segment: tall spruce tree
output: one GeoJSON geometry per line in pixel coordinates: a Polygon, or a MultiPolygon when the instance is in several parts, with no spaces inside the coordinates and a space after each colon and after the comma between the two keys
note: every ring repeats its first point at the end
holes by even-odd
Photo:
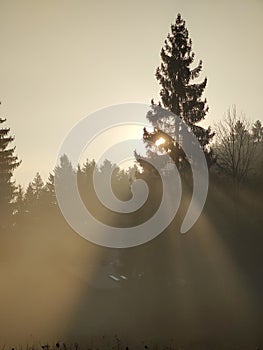
{"type": "MultiPolygon", "coordinates": [[[[12,216],[14,208],[13,200],[16,194],[16,187],[14,181],[12,181],[13,171],[19,166],[20,162],[14,154],[15,150],[15,147],[10,147],[10,143],[14,142],[14,137],[9,135],[10,129],[8,128],[0,128],[0,228],[8,226],[12,221],[12,216]]],[[[2,124],[7,120],[0,118],[0,124],[2,124]]]]}
{"type": "MultiPolygon", "coordinates": [[[[178,13],[175,24],[171,25],[171,32],[168,36],[161,51],[161,63],[156,72],[156,77],[161,86],[160,96],[162,101],[155,105],[154,100],[151,101],[151,109],[147,115],[147,118],[155,128],[154,132],[149,134],[145,128],[144,133],[144,140],[147,142],[158,136],[159,131],[164,132],[170,135],[171,139],[169,140],[170,144],[172,139],[179,147],[174,147],[174,151],[177,152],[183,139],[180,133],[180,126],[173,114],[177,116],[189,126],[197,138],[209,161],[212,155],[209,151],[207,147],[211,139],[214,135],[210,128],[206,129],[196,124],[204,119],[208,111],[207,100],[201,98],[207,83],[206,77],[201,83],[194,83],[193,80],[199,77],[202,70],[202,62],[201,60],[195,68],[190,68],[194,60],[194,54],[192,51],[192,42],[189,36],[185,22],[178,13]],[[160,111],[161,106],[166,111],[160,111]]],[[[157,151],[148,145],[148,155],[157,151]]],[[[177,157],[173,157],[175,162],[181,160],[177,157]]]]}

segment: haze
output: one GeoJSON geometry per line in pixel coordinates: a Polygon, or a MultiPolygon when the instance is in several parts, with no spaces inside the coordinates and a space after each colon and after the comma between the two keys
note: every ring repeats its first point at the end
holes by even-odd
{"type": "Polygon", "coordinates": [[[18,183],[25,185],[32,179],[38,170],[44,179],[53,168],[59,146],[70,129],[82,118],[92,112],[109,105],[126,102],[136,102],[149,103],[152,97],[158,100],[159,86],[155,78],[155,71],[160,61],[159,54],[164,41],[178,12],[182,14],[192,39],[196,60],[203,59],[203,76],[208,76],[208,85],[205,92],[210,108],[205,124],[208,125],[221,118],[228,107],[234,104],[252,120],[262,119],[261,107],[262,59],[263,50],[262,41],[263,2],[258,0],[246,1],[172,1],[168,0],[152,1],[51,1],[8,1],[0,0],[0,31],[1,45],[0,68],[0,82],[1,116],[8,118],[8,124],[16,138],[15,143],[18,156],[24,161],[15,174],[18,183]]]}

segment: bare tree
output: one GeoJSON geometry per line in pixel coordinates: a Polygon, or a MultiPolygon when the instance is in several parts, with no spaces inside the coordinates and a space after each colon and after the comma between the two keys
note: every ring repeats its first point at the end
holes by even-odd
{"type": "Polygon", "coordinates": [[[216,138],[214,148],[214,152],[216,156],[218,167],[226,174],[232,177],[234,184],[238,185],[245,181],[253,167],[255,156],[255,150],[257,146],[253,138],[251,125],[244,114],[237,115],[237,111],[235,106],[231,109],[229,108],[225,116],[224,120],[216,125],[216,138]]]}

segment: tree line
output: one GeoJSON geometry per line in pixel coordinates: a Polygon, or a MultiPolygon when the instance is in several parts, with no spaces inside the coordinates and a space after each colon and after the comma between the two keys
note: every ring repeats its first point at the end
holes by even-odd
{"type": "MultiPolygon", "coordinates": [[[[197,123],[203,120],[208,112],[208,105],[206,99],[202,97],[207,83],[207,77],[200,82],[196,82],[202,72],[203,62],[199,61],[196,67],[192,68],[195,56],[192,50],[192,43],[184,21],[179,13],[174,23],[161,51],[161,63],[156,72],[156,77],[161,86],[160,94],[161,102],[151,101],[151,108],[146,117],[153,127],[154,131],[149,131],[144,128],[143,135],[147,152],[145,157],[135,153],[136,165],[126,170],[121,169],[107,160],[100,166],[93,160],[87,160],[85,164],[73,169],[67,156],[61,157],[61,165],[52,172],[45,183],[38,172],[25,190],[13,180],[14,171],[21,163],[13,146],[14,137],[10,135],[10,129],[5,127],[6,119],[0,118],[0,220],[2,229],[23,226],[27,227],[34,224],[38,225],[49,218],[54,218],[62,220],[57,204],[55,193],[55,176],[59,177],[64,172],[76,172],[81,195],[83,200],[89,209],[102,218],[107,218],[109,213],[107,209],[100,204],[93,187],[93,173],[103,181],[103,176],[112,170],[112,186],[115,193],[120,199],[125,200],[131,198],[130,186],[135,178],[144,178],[153,190],[157,192],[158,175],[147,160],[154,157],[162,161],[163,155],[169,154],[183,176],[189,172],[189,160],[185,157],[182,146],[183,142],[180,122],[176,121],[174,115],[179,116],[181,121],[187,124],[196,137],[205,154],[210,174],[211,181],[222,186],[231,187],[238,191],[243,188],[256,189],[257,193],[262,193],[263,147],[263,127],[259,119],[251,125],[245,115],[238,113],[236,107],[229,108],[223,120],[216,124],[213,131],[210,126],[206,129],[197,123]],[[156,142],[161,137],[165,141],[156,147],[156,142]]],[[[147,210],[143,213],[147,217],[148,209],[156,210],[155,196],[149,198],[147,210]]],[[[119,225],[123,225],[132,218],[127,215],[120,219],[116,219],[119,225]]],[[[137,215],[136,220],[141,220],[137,215]]]]}

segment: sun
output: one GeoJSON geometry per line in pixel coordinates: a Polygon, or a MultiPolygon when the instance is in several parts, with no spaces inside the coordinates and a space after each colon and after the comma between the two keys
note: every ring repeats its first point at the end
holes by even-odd
{"type": "Polygon", "coordinates": [[[162,137],[161,137],[155,142],[156,146],[160,146],[161,144],[165,143],[165,139],[162,137]]]}

